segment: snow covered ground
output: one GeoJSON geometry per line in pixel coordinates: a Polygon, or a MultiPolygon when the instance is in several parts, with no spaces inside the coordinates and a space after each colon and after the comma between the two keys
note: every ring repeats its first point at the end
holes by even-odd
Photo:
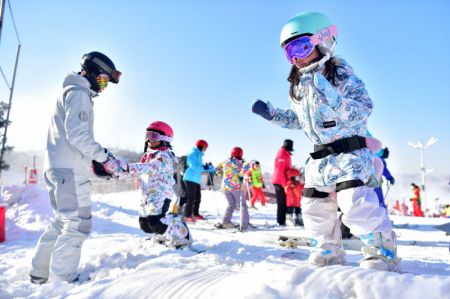
{"type": "Polygon", "coordinates": [[[360,269],[356,263],[363,256],[357,251],[348,251],[348,264],[344,266],[334,266],[319,268],[308,265],[306,261],[310,248],[303,247],[295,250],[280,248],[275,242],[277,234],[305,235],[302,228],[270,228],[263,225],[275,223],[275,205],[251,211],[251,222],[261,227],[257,230],[242,233],[212,229],[213,224],[218,221],[217,213],[223,214],[225,199],[220,192],[203,191],[201,210],[208,218],[207,222],[190,225],[195,247],[207,251],[199,254],[189,251],[168,249],[159,245],[152,247],[147,235],[138,228],[137,213],[139,195],[138,191],[93,196],[93,235],[84,243],[80,267],[81,278],[79,283],[71,284],[51,281],[41,286],[31,284],[28,279],[32,254],[36,241],[52,216],[46,192],[37,187],[24,189],[20,203],[7,210],[7,241],[0,244],[0,298],[192,298],[422,298],[450,298],[450,237],[434,229],[435,225],[446,223],[446,219],[429,218],[393,217],[394,223],[399,225],[409,223],[406,227],[396,229],[399,241],[399,255],[403,258],[402,273],[389,273],[360,269]],[[296,252],[297,260],[281,257],[285,252],[296,252]]]}

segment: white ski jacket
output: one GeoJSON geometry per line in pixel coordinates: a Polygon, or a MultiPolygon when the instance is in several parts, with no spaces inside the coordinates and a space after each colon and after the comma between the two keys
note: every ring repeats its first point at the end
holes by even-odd
{"type": "Polygon", "coordinates": [[[45,169],[56,168],[66,168],[89,169],[93,160],[100,162],[106,161],[107,157],[106,150],[94,140],[93,126],[94,118],[92,97],[98,94],[91,90],[88,80],[76,73],[70,73],[66,75],[63,84],[63,92],[57,100],[55,109],[52,115],[50,126],[48,131],[47,150],[45,165],[45,169]]]}

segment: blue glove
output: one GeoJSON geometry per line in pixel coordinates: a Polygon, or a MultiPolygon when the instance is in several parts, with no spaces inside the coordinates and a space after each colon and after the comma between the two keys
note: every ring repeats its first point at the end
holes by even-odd
{"type": "Polygon", "coordinates": [[[255,101],[252,106],[252,112],[261,116],[267,120],[271,121],[274,117],[274,115],[271,115],[269,105],[261,100],[259,100],[259,99],[255,101]]]}
{"type": "Polygon", "coordinates": [[[395,181],[396,180],[392,177],[389,181],[391,185],[394,185],[395,181]]]}

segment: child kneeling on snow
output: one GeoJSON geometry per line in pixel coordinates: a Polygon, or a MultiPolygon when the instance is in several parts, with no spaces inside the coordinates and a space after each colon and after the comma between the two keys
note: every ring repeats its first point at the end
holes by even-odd
{"type": "Polygon", "coordinates": [[[188,228],[181,215],[167,214],[173,194],[173,186],[175,182],[173,177],[174,173],[174,166],[177,160],[171,149],[170,143],[173,137],[173,129],[167,124],[160,121],[156,121],[147,126],[144,153],[142,157],[140,163],[133,163],[129,164],[129,170],[131,174],[137,175],[142,192],[142,196],[139,221],[140,227],[145,233],[154,233],[153,242],[171,247],[180,248],[189,244],[192,242],[188,228]]]}
{"type": "Polygon", "coordinates": [[[299,170],[292,168],[287,171],[287,176],[289,180],[286,184],[285,188],[286,198],[287,213],[286,222],[291,225],[296,225],[300,226],[304,224],[301,217],[301,200],[302,192],[304,188],[304,184],[300,183],[300,181],[296,179],[300,174],[299,170]]]}

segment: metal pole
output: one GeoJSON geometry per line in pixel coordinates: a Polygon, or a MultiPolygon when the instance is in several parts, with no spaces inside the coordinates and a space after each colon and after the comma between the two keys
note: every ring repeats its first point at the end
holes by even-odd
{"type": "Polygon", "coordinates": [[[4,10],[6,0],[0,0],[0,8],[1,6],[0,13],[0,41],[1,39],[1,34],[3,26],[3,22],[4,10]]]}
{"type": "MultiPolygon", "coordinates": [[[[17,51],[15,63],[13,75],[10,91],[9,101],[8,105],[8,109],[6,119],[4,132],[2,146],[0,154],[0,161],[3,161],[4,157],[4,153],[6,148],[7,136],[7,132],[11,107],[13,94],[14,90],[16,74],[17,70],[18,62],[20,54],[21,45],[19,42],[17,49],[17,51]]],[[[0,170],[0,177],[1,175],[1,168],[0,170]]]]}
{"type": "Polygon", "coordinates": [[[424,165],[424,148],[422,147],[419,148],[420,153],[421,169],[421,181],[422,185],[423,201],[423,205],[425,209],[425,213],[426,212],[427,206],[426,189],[425,182],[425,177],[426,169],[424,165]]]}

